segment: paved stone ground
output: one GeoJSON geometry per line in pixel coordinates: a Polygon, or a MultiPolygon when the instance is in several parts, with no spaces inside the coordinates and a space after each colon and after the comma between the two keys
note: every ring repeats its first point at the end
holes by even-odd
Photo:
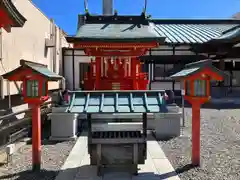
{"type": "Polygon", "coordinates": [[[139,172],[138,176],[132,176],[126,172],[114,171],[107,169],[104,172],[104,177],[97,177],[97,170],[96,166],[90,166],[90,159],[87,148],[87,137],[85,136],[80,137],[77,142],[61,170],[61,171],[58,175],[55,180],[66,180],[64,179],[73,180],[131,180],[159,180],[164,179],[175,180],[179,180],[179,178],[176,174],[172,166],[161,149],[157,141],[149,134],[149,139],[150,139],[147,143],[148,150],[147,155],[147,159],[144,165],[139,165],[139,172]]]}
{"type": "Polygon", "coordinates": [[[216,180],[240,180],[240,109],[208,109],[202,108],[201,111],[201,167],[197,168],[190,167],[191,159],[191,108],[185,108],[186,114],[186,126],[183,130],[183,136],[179,137],[166,141],[161,141],[159,142],[163,150],[170,161],[173,165],[182,180],[216,180]]]}

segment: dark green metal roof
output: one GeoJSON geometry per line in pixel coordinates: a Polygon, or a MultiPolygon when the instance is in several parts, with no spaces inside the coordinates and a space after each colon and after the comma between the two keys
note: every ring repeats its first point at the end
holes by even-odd
{"type": "Polygon", "coordinates": [[[186,77],[197,72],[200,68],[196,67],[194,68],[192,68],[184,69],[177,73],[171,76],[171,78],[177,78],[186,77]]]}
{"type": "Polygon", "coordinates": [[[165,44],[202,44],[223,36],[225,32],[235,28],[240,25],[240,20],[224,19],[226,20],[188,19],[149,19],[143,14],[139,16],[120,16],[116,15],[108,16],[94,16],[87,14],[83,18],[79,18],[84,22],[79,22],[79,28],[76,36],[68,37],[67,38],[69,42],[80,41],[112,41],[116,42],[127,41],[139,41],[159,40],[160,42],[164,40],[165,44]]]}
{"type": "Polygon", "coordinates": [[[0,3],[0,8],[4,8],[6,10],[6,14],[7,12],[9,16],[13,21],[13,24],[10,25],[13,27],[22,27],[24,24],[26,20],[16,8],[12,2],[11,0],[1,0],[0,3]]]}
{"type": "Polygon", "coordinates": [[[8,79],[8,77],[12,76],[12,75],[17,73],[27,68],[31,69],[34,72],[39,74],[43,76],[50,81],[55,81],[63,79],[61,78],[63,77],[49,70],[46,65],[41,64],[24,60],[20,60],[20,64],[21,66],[3,75],[2,74],[3,78],[8,79]]]}
{"type": "Polygon", "coordinates": [[[225,33],[219,37],[215,38],[208,42],[211,43],[230,43],[234,44],[240,42],[240,24],[237,28],[233,28],[225,33]]]}
{"type": "Polygon", "coordinates": [[[211,69],[213,71],[224,77],[224,78],[229,76],[229,75],[225,73],[225,72],[218,69],[212,65],[212,61],[207,59],[208,60],[203,60],[198,62],[190,63],[185,65],[185,68],[178,72],[170,76],[171,78],[175,79],[184,78],[182,77],[187,77],[201,71],[202,69],[206,68],[206,67],[211,69]]]}
{"type": "Polygon", "coordinates": [[[155,24],[156,28],[155,29],[159,34],[161,36],[166,37],[165,42],[168,44],[200,44],[205,43],[215,38],[221,37],[223,32],[224,32],[238,25],[239,24],[155,24]]]}
{"type": "Polygon", "coordinates": [[[76,36],[71,37],[67,37],[68,42],[81,41],[96,41],[115,42],[147,42],[151,41],[164,42],[165,38],[161,36],[155,31],[155,27],[153,26],[138,24],[83,24],[79,29],[76,35],[76,36]]]}
{"type": "Polygon", "coordinates": [[[87,42],[95,41],[114,42],[147,42],[151,41],[164,42],[165,38],[160,36],[155,30],[154,26],[149,25],[149,19],[146,18],[145,14],[141,14],[140,16],[120,16],[116,14],[115,15],[107,16],[98,15],[94,16],[87,13],[83,18],[78,19],[85,22],[78,22],[78,28],[76,36],[68,36],[67,39],[68,42],[84,41],[87,42]]]}
{"type": "Polygon", "coordinates": [[[76,92],[70,92],[71,96],[70,104],[67,111],[73,113],[150,113],[167,112],[165,101],[163,97],[164,91],[80,91],[76,92]]]}

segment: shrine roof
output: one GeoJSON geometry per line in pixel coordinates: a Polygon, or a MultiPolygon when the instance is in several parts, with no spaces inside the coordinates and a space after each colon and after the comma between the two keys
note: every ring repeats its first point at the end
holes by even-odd
{"type": "Polygon", "coordinates": [[[214,38],[210,41],[208,42],[211,43],[233,43],[231,44],[239,43],[240,41],[240,25],[237,26],[232,28],[222,33],[222,35],[218,37],[214,38]]]}
{"type": "Polygon", "coordinates": [[[214,24],[206,24],[211,22],[205,21],[196,21],[195,23],[191,21],[190,22],[186,21],[180,21],[179,19],[179,23],[177,20],[173,21],[163,21],[163,20],[154,25],[156,26],[155,30],[159,33],[159,35],[166,37],[165,42],[167,44],[203,44],[208,42],[215,38],[218,38],[222,36],[224,32],[230,29],[234,28],[239,25],[240,21],[237,24],[235,21],[231,24],[232,23],[225,24],[218,21],[214,24]]]}
{"type": "Polygon", "coordinates": [[[154,25],[150,23],[148,19],[144,15],[138,16],[120,16],[116,15],[108,16],[94,16],[86,15],[84,24],[80,26],[75,36],[68,36],[67,38],[68,42],[79,42],[77,41],[86,42],[100,42],[98,41],[105,42],[150,42],[148,41],[164,42],[164,37],[160,36],[156,30],[154,25]]]}
{"type": "Polygon", "coordinates": [[[10,25],[13,27],[22,27],[24,24],[26,20],[17,9],[14,5],[11,0],[1,0],[0,3],[0,10],[2,7],[13,21],[13,24],[10,25]]]}
{"type": "Polygon", "coordinates": [[[20,60],[20,64],[21,66],[3,75],[2,74],[3,78],[7,79],[11,76],[15,74],[17,74],[21,71],[25,70],[26,68],[30,69],[34,72],[41,75],[45,78],[49,80],[50,81],[55,81],[63,79],[61,78],[63,77],[49,70],[46,65],[41,64],[24,60],[20,60]]]}
{"type": "Polygon", "coordinates": [[[221,39],[224,38],[225,40],[228,35],[228,39],[233,35],[228,31],[235,30],[240,24],[240,20],[232,19],[151,19],[147,17],[143,14],[139,16],[121,16],[115,15],[107,16],[99,15],[93,16],[95,15],[84,14],[86,15],[79,15],[79,28],[76,36],[71,36],[67,37],[69,42],[86,41],[96,41],[96,39],[103,41],[115,42],[122,41],[140,41],[156,40],[159,38],[159,42],[164,42],[164,44],[174,44],[178,45],[185,44],[195,44],[199,45],[207,43],[219,38],[221,39]],[[139,24],[142,27],[138,28],[139,24]]]}
{"type": "Polygon", "coordinates": [[[89,114],[98,113],[106,113],[104,114],[111,113],[152,113],[167,112],[166,104],[163,97],[164,91],[78,91],[70,92],[71,98],[69,107],[67,108],[67,112],[76,113],[91,113],[89,114]]]}
{"type": "Polygon", "coordinates": [[[170,76],[171,78],[175,79],[179,79],[181,78],[190,76],[199,72],[205,69],[206,68],[210,69],[214,72],[222,76],[223,77],[228,77],[228,74],[218,69],[212,65],[212,61],[208,59],[207,60],[203,60],[196,62],[190,63],[185,65],[185,68],[174,74],[170,76]]]}

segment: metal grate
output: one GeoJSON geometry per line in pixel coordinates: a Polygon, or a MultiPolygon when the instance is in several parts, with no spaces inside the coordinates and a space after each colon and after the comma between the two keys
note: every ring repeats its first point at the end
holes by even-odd
{"type": "Polygon", "coordinates": [[[98,132],[93,132],[92,137],[93,138],[99,139],[103,138],[103,139],[107,138],[105,139],[122,138],[142,138],[142,135],[140,131],[106,131],[102,132],[96,131],[98,132]]]}

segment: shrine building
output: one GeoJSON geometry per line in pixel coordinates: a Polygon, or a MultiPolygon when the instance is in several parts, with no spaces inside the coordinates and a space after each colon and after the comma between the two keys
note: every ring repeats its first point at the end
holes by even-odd
{"type": "Polygon", "coordinates": [[[169,77],[183,68],[185,64],[206,59],[212,59],[213,65],[222,70],[226,71],[230,76],[222,83],[212,82],[212,88],[221,89],[237,88],[240,84],[240,77],[238,74],[240,67],[239,57],[240,29],[240,20],[236,19],[201,19],[197,20],[191,19],[154,19],[147,15],[144,11],[138,15],[118,15],[117,11],[109,15],[92,15],[91,12],[86,11],[86,13],[79,15],[79,20],[76,35],[71,36],[67,36],[67,41],[74,44],[74,48],[63,48],[63,75],[66,79],[68,88],[72,90],[82,89],[93,90],[107,90],[118,89],[122,90],[133,89],[139,90],[144,89],[155,89],[176,90],[180,89],[180,83],[169,77]]]}

